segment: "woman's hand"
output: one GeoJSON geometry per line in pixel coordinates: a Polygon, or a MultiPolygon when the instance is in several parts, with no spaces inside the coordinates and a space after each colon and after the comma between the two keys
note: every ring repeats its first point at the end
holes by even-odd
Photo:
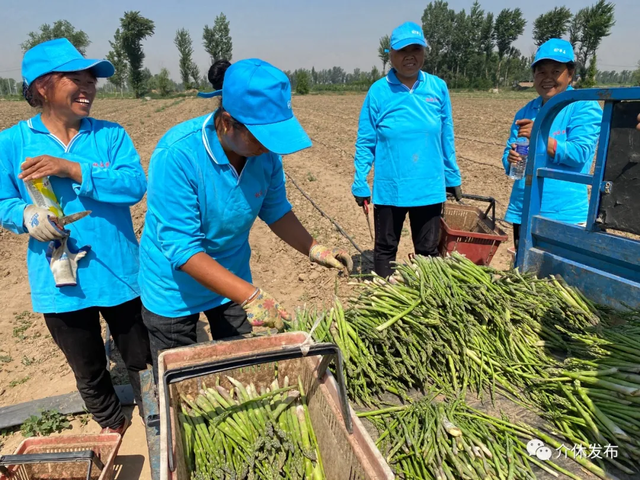
{"type": "Polygon", "coordinates": [[[547,153],[550,157],[555,158],[557,147],[557,140],[551,137],[549,137],[547,147],[547,153]]]}
{"type": "Polygon", "coordinates": [[[515,123],[519,128],[518,137],[522,137],[525,138],[530,139],[534,122],[530,119],[522,119],[515,122],[515,123]]]}
{"type": "Polygon", "coordinates": [[[57,223],[57,218],[50,211],[45,208],[39,207],[35,205],[27,205],[24,210],[23,215],[23,223],[30,236],[39,241],[44,242],[48,242],[63,238],[68,236],[68,232],[63,229],[57,223]]]}
{"type": "Polygon", "coordinates": [[[33,158],[26,158],[25,162],[21,165],[22,172],[19,176],[20,180],[27,181],[38,179],[48,176],[54,176],[64,178],[70,178],[82,184],[82,175],[79,163],[69,161],[48,155],[41,155],[33,158]]]}
{"type": "Polygon", "coordinates": [[[332,249],[315,243],[311,248],[309,254],[310,260],[313,262],[328,268],[346,269],[349,274],[353,268],[353,263],[347,251],[341,249],[335,248],[332,249]]]}
{"type": "Polygon", "coordinates": [[[247,314],[247,319],[252,326],[263,326],[271,328],[275,328],[281,331],[284,329],[284,320],[289,321],[291,316],[281,307],[278,301],[265,291],[257,288],[256,291],[241,305],[247,314]]]}
{"type": "Polygon", "coordinates": [[[350,256],[347,251],[335,248],[333,249],[319,245],[301,224],[293,212],[289,212],[279,220],[269,225],[270,229],[280,238],[298,251],[304,254],[308,254],[311,261],[329,268],[348,269],[348,275],[353,270],[353,263],[350,256]]]}
{"type": "Polygon", "coordinates": [[[522,161],[522,157],[517,152],[515,148],[516,148],[516,144],[511,144],[512,148],[509,152],[507,159],[510,164],[517,163],[521,161],[522,161]]]}

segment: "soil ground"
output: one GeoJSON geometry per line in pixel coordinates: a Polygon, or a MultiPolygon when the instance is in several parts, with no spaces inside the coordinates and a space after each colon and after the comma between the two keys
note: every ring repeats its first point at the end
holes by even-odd
{"type": "MultiPolygon", "coordinates": [[[[0,229],[0,407],[74,391],[75,383],[71,370],[50,337],[41,316],[32,313],[25,260],[27,238],[0,229]]],[[[313,141],[313,148],[284,158],[285,170],[325,213],[339,223],[369,258],[373,246],[362,210],[358,208],[349,191],[353,176],[353,159],[358,117],[364,95],[312,95],[294,98],[294,111],[313,141]]],[[[511,183],[504,173],[501,161],[504,145],[514,113],[532,98],[531,94],[454,94],[452,98],[458,159],[465,192],[494,197],[497,202],[497,216],[501,219],[508,203],[511,183]]],[[[292,310],[301,305],[327,305],[335,294],[346,299],[352,290],[343,274],[317,267],[275,237],[265,225],[258,221],[251,232],[252,264],[255,284],[263,287],[292,310]]],[[[96,100],[92,116],[117,122],[126,128],[133,140],[146,170],[152,152],[158,140],[172,125],[210,112],[216,104],[202,99],[188,98],[176,100],[96,100]]],[[[366,271],[371,265],[289,181],[288,193],[296,214],[315,238],[321,243],[346,248],[353,254],[356,266],[366,271]]],[[[119,457],[117,479],[149,478],[144,430],[140,421],[134,418],[133,425],[124,438],[119,457]]],[[[35,113],[23,102],[0,101],[0,131],[35,113]]],[[[499,248],[492,265],[499,268],[507,268],[510,260],[507,248],[512,242],[510,226],[499,222],[499,226],[509,234],[509,241],[499,248]]],[[[23,437],[18,433],[8,433],[0,437],[0,453],[12,453],[23,437]]],[[[146,203],[145,199],[131,209],[137,233],[142,231],[146,203]]],[[[412,250],[408,222],[404,228],[398,259],[405,259],[412,250]]],[[[98,432],[99,428],[96,422],[74,419],[73,432],[98,432]]],[[[117,358],[113,363],[115,384],[127,381],[117,358]]]]}

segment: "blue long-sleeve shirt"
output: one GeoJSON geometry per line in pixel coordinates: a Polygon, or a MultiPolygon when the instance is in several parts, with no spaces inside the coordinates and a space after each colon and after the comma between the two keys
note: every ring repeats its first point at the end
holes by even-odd
{"type": "Polygon", "coordinates": [[[79,132],[67,146],[51,134],[38,115],[0,132],[0,226],[18,234],[27,233],[23,220],[24,209],[31,201],[24,182],[18,178],[20,167],[27,157],[48,155],[79,163],[82,171],[82,184],[68,178],[50,177],[52,187],[65,215],[87,210],[92,210],[92,214],[65,227],[71,232],[69,243],[72,249],[90,245],[91,249],[87,256],[79,261],[76,286],[56,287],[46,256],[48,243],[29,238],[27,262],[33,309],[41,313],[62,313],[97,306],[115,306],[138,297],[138,243],[134,233],[129,207],[139,202],[146,192],[146,181],[139,157],[130,138],[122,127],[114,123],[88,118],[82,120],[79,132]]]}
{"type": "Polygon", "coordinates": [[[373,204],[409,207],[430,205],[446,201],[445,188],[461,185],[460,173],[456,160],[452,112],[449,94],[445,81],[435,76],[422,72],[411,90],[400,82],[392,68],[387,76],[374,83],[369,90],[360,115],[355,157],[355,176],[352,188],[353,196],[371,197],[371,191],[366,179],[374,165],[373,204]]]}
{"type": "Polygon", "coordinates": [[[208,289],[180,269],[194,254],[204,252],[234,274],[251,283],[249,233],[257,217],[269,225],[280,219],[293,208],[287,199],[281,156],[271,153],[248,158],[240,176],[229,162],[220,143],[210,114],[187,121],[172,128],[159,142],[151,158],[149,169],[149,192],[147,198],[148,209],[141,244],[141,268],[139,278],[143,305],[154,314],[172,318],[202,312],[230,301],[208,289]]]}
{"type": "MultiPolygon", "coordinates": [[[[549,135],[557,141],[556,157],[550,158],[551,168],[586,174],[590,173],[599,135],[602,116],[602,111],[597,101],[580,101],[568,105],[555,118],[549,135]]],[[[547,218],[574,224],[585,222],[588,211],[588,186],[552,179],[545,179],[540,215],[547,218]]],[[[509,163],[507,159],[511,146],[518,137],[518,127],[515,122],[522,119],[534,119],[542,106],[542,98],[538,97],[530,102],[517,113],[512,124],[508,141],[503,156],[503,164],[506,172],[509,173],[509,163]]],[[[514,181],[505,220],[516,225],[521,223],[525,189],[525,178],[514,181]]]]}

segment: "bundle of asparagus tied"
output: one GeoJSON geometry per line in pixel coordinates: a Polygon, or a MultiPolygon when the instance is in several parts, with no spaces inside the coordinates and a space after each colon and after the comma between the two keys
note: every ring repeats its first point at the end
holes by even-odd
{"type": "Polygon", "coordinates": [[[259,392],[253,384],[244,385],[233,378],[227,377],[233,386],[229,391],[218,384],[211,388],[204,386],[197,397],[182,396],[182,412],[179,416],[182,429],[185,456],[193,480],[290,479],[320,480],[325,478],[316,439],[309,416],[305,395],[299,378],[297,385],[289,385],[288,376],[281,387],[277,379],[267,388],[259,392]]]}

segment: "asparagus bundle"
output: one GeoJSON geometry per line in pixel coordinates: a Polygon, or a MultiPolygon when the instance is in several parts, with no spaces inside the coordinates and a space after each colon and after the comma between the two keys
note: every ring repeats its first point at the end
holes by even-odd
{"type": "MultiPolygon", "coordinates": [[[[527,451],[527,441],[543,437],[554,445],[558,444],[552,438],[530,427],[512,424],[504,418],[499,419],[476,411],[459,402],[437,404],[426,398],[409,406],[396,407],[370,412],[360,413],[359,417],[367,417],[377,428],[380,435],[377,441],[378,446],[387,456],[388,463],[405,479],[447,480],[458,479],[536,479],[534,465],[556,477],[560,472],[574,479],[581,478],[560,467],[549,459],[542,461],[527,451]]],[[[580,462],[584,468],[598,475],[604,475],[604,471],[587,460],[580,462]]]]}
{"type": "Polygon", "coordinates": [[[253,384],[245,385],[230,377],[226,377],[234,387],[228,390],[217,384],[214,389],[204,387],[196,398],[182,396],[182,412],[179,416],[182,428],[185,455],[193,480],[290,479],[320,480],[325,478],[315,435],[310,421],[301,380],[295,389],[286,376],[282,388],[276,378],[270,387],[259,393],[253,384]]]}
{"type": "Polygon", "coordinates": [[[563,286],[559,292],[546,281],[521,276],[517,272],[503,273],[479,267],[458,255],[448,259],[416,257],[411,264],[398,266],[396,272],[401,282],[393,284],[380,278],[361,284],[363,291],[347,310],[343,310],[339,302],[326,313],[305,310],[298,312],[292,328],[309,331],[320,315],[321,321],[314,333],[317,341],[333,341],[340,347],[346,360],[351,399],[360,403],[373,404],[375,397],[385,392],[402,395],[409,389],[421,389],[428,381],[449,392],[465,392],[470,389],[478,394],[498,388],[513,397],[520,397],[519,388],[527,387],[526,376],[537,379],[544,369],[557,364],[540,347],[541,340],[546,339],[547,343],[562,346],[566,336],[551,326],[555,322],[571,326],[569,331],[580,330],[596,322],[598,317],[580,306],[571,296],[572,292],[563,286]]]}

